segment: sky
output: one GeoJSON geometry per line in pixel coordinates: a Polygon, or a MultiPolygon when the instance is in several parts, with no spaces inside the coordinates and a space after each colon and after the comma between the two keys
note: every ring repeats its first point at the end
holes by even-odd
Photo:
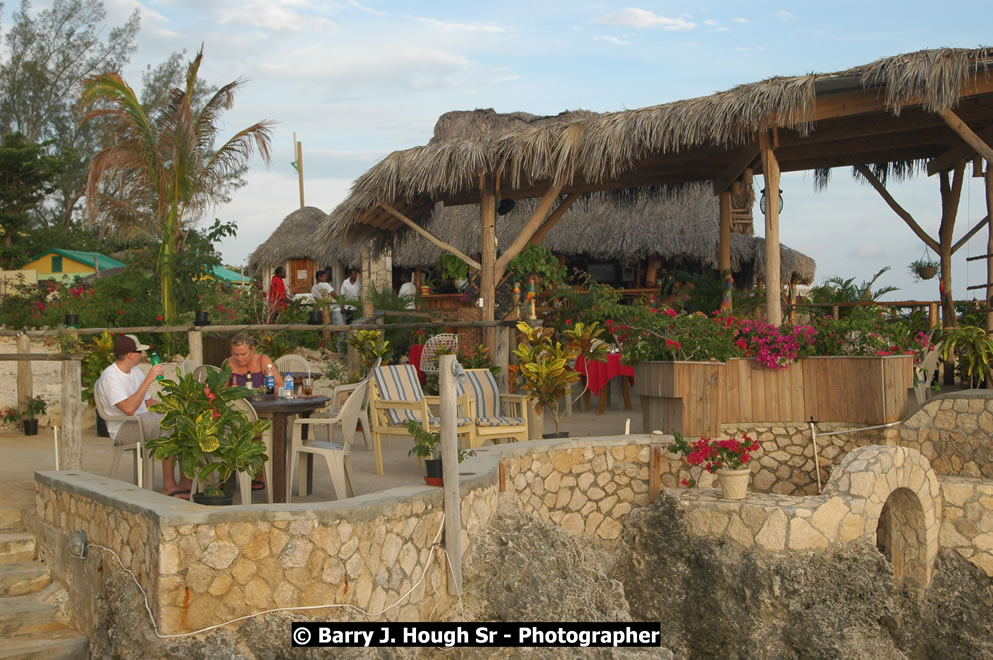
{"type": "MultiPolygon", "coordinates": [[[[880,3],[655,2],[614,3],[553,0],[499,1],[489,3],[358,0],[104,0],[110,24],[119,25],[136,6],[143,17],[136,54],[122,74],[138,87],[142,70],[185,48],[188,57],[204,46],[200,76],[215,86],[241,77],[248,81],[223,119],[222,138],[261,119],[276,120],[271,167],[255,157],[247,177],[248,184],[209,216],[239,223],[238,236],[221,244],[224,261],[237,268],[299,203],[297,176],[291,165],[293,134],[303,143],[306,203],[328,212],[345,198],[353,180],[390,152],[426,144],[438,117],[446,111],[493,108],[499,112],[524,111],[540,115],[580,109],[608,112],[706,95],[773,76],[835,71],[924,48],[992,46],[993,3],[970,1],[880,3]]],[[[924,245],[869,186],[855,183],[848,168],[834,171],[827,191],[815,192],[811,173],[784,174],[780,241],[816,259],[818,283],[835,276],[867,280],[883,267],[892,267],[876,284],[899,287],[884,300],[938,299],[936,280],[914,283],[907,265],[925,255],[924,245]]],[[[890,185],[891,194],[936,238],[940,211],[937,176],[890,185]]],[[[986,231],[981,231],[954,257],[954,297],[973,298],[966,286],[986,283],[984,262],[965,262],[965,257],[986,254],[986,231]]],[[[955,234],[957,239],[986,214],[984,189],[969,169],[955,234]]],[[[763,234],[762,215],[754,208],[756,234],[763,234]]],[[[2,23],[7,26],[14,3],[8,2],[2,23]]],[[[36,0],[35,11],[49,3],[36,0]]]]}

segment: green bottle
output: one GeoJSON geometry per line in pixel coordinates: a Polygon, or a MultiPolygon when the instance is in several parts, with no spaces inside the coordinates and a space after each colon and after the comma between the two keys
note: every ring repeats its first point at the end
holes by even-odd
{"type": "MultiPolygon", "coordinates": [[[[157,353],[153,352],[151,356],[151,362],[153,366],[157,365],[161,363],[161,359],[157,353]]],[[[160,375],[156,377],[156,380],[162,380],[164,375],[160,375]]]]}

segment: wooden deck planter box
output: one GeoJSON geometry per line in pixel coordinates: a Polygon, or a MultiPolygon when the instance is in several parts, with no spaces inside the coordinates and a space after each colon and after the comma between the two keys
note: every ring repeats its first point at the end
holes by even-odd
{"type": "Polygon", "coordinates": [[[687,436],[717,436],[724,423],[803,422],[810,420],[875,425],[900,420],[906,412],[913,384],[913,355],[850,357],[835,356],[806,358],[784,370],[772,370],[757,364],[756,360],[733,358],[726,363],[710,362],[646,362],[635,365],[635,383],[642,402],[644,430],[659,429],[668,434],[677,429],[687,436]]]}
{"type": "Polygon", "coordinates": [[[725,388],[725,364],[721,362],[653,361],[634,364],[635,383],[641,398],[643,417],[643,429],[647,432],[657,429],[669,434],[677,430],[688,436],[717,436],[720,432],[721,421],[720,414],[725,388]]]}

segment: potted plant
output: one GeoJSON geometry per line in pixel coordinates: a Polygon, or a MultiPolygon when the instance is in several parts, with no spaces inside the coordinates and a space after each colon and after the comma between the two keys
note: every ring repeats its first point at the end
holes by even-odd
{"type": "Polygon", "coordinates": [[[916,281],[925,280],[929,280],[933,278],[937,275],[940,266],[939,262],[932,260],[928,255],[922,258],[914,261],[909,265],[909,271],[914,277],[916,281]]]}
{"type": "Polygon", "coordinates": [[[982,327],[974,326],[959,326],[948,328],[943,328],[935,341],[940,344],[941,361],[946,362],[952,359],[956,360],[963,384],[971,388],[981,387],[984,382],[993,363],[993,341],[982,327]]]}
{"type": "Polygon", "coordinates": [[[41,395],[27,398],[25,413],[23,415],[23,426],[25,435],[38,435],[38,416],[45,414],[47,410],[47,403],[41,395]]]}
{"type": "Polygon", "coordinates": [[[429,273],[425,273],[421,279],[420,292],[422,296],[430,295],[433,288],[437,285],[434,279],[429,273]]]}
{"type": "Polygon", "coordinates": [[[226,367],[219,372],[208,372],[205,382],[201,383],[191,374],[184,375],[177,381],[166,379],[160,381],[162,388],[161,402],[149,407],[154,412],[163,413],[161,427],[167,434],[147,442],[159,460],[176,457],[184,474],[191,478],[197,477],[202,491],[194,494],[192,499],[199,504],[231,504],[232,496],[223,494],[221,487],[235,472],[258,473],[267,458],[264,445],[255,439],[271,426],[270,420],[249,421],[242,412],[231,407],[229,402],[251,396],[249,388],[227,385],[231,371],[226,367]]]}
{"type": "MultiPolygon", "coordinates": [[[[717,441],[704,437],[692,443],[688,443],[680,432],[673,432],[674,442],[667,448],[670,452],[682,455],[691,466],[697,466],[717,476],[724,498],[738,500],[746,496],[750,471],[746,464],[751,460],[752,453],[759,450],[759,445],[746,434],[739,440],[735,437],[717,441]]],[[[695,485],[695,481],[689,480],[686,485],[695,485]]]]}
{"type": "Polygon", "coordinates": [[[535,402],[536,422],[540,424],[545,409],[551,412],[556,429],[554,434],[541,434],[545,437],[567,437],[567,432],[559,432],[561,415],[565,411],[559,408],[559,402],[569,391],[573,383],[580,379],[579,373],[568,366],[569,361],[575,359],[578,354],[576,347],[571,345],[564,345],[555,339],[555,332],[553,328],[537,328],[520,321],[516,327],[523,334],[523,339],[514,351],[520,362],[518,375],[520,380],[519,385],[535,402]]]}
{"type": "MultiPolygon", "coordinates": [[[[443,486],[443,466],[441,457],[436,454],[441,441],[440,430],[432,432],[426,431],[420,422],[409,420],[404,425],[414,439],[415,445],[408,451],[408,456],[416,455],[424,461],[426,474],[425,481],[429,486],[443,486]]],[[[458,449],[458,463],[463,462],[467,457],[476,454],[473,450],[458,449]]]]}
{"type": "Polygon", "coordinates": [[[377,360],[381,360],[381,365],[388,365],[392,351],[389,347],[390,342],[384,339],[383,334],[377,330],[358,330],[348,336],[347,344],[352,347],[358,352],[362,374],[368,373],[377,360]]]}
{"type": "Polygon", "coordinates": [[[515,282],[520,282],[524,289],[532,276],[538,285],[539,291],[556,288],[566,280],[567,270],[553,253],[543,246],[530,244],[508,263],[508,269],[512,274],[515,282]]]}

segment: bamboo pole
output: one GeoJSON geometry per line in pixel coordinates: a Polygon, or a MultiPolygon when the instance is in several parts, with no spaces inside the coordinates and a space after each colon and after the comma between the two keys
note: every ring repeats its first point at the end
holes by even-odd
{"type": "MultiPolygon", "coordinates": [[[[495,231],[496,207],[496,186],[495,177],[491,174],[483,174],[480,183],[481,205],[481,275],[482,321],[491,321],[495,320],[495,293],[497,282],[496,278],[497,242],[495,231]]],[[[495,332],[488,328],[483,333],[484,345],[489,348],[491,356],[495,350],[496,339],[495,332]]]]}
{"type": "Polygon", "coordinates": [[[462,529],[459,475],[457,423],[457,398],[455,377],[453,371],[455,355],[441,355],[439,359],[439,383],[441,450],[444,490],[445,534],[444,542],[449,561],[447,563],[449,570],[448,590],[451,595],[460,595],[462,590],[462,529]]]}
{"type": "MultiPolygon", "coordinates": [[[[296,140],[295,144],[296,160],[297,164],[300,206],[301,210],[305,206],[304,195],[304,178],[303,167],[302,142],[296,140]]],[[[295,139],[295,132],[294,134],[294,141],[295,139]]]]}
{"type": "Polygon", "coordinates": [[[731,268],[731,194],[729,190],[724,190],[719,193],[720,233],[719,244],[719,268],[721,273],[723,290],[721,309],[727,313],[733,312],[731,268]]]}
{"type": "Polygon", "coordinates": [[[203,364],[203,346],[202,339],[203,335],[202,331],[196,330],[187,332],[189,348],[189,358],[199,364],[203,364]]]}
{"type": "Polygon", "coordinates": [[[780,184],[780,172],[779,165],[774,153],[770,130],[761,130],[759,135],[761,156],[766,193],[765,234],[766,261],[765,265],[766,297],[766,321],[776,327],[782,324],[780,256],[778,192],[780,184]]]}

